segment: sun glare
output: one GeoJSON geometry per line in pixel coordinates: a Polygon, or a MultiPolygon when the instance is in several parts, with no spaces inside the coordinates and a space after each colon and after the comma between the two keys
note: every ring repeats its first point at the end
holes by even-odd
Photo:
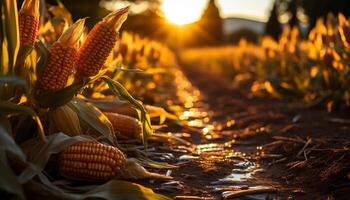
{"type": "Polygon", "coordinates": [[[162,7],[162,9],[165,15],[166,19],[172,23],[179,25],[187,24],[192,23],[198,20],[200,17],[206,3],[206,0],[163,0],[162,7]]]}

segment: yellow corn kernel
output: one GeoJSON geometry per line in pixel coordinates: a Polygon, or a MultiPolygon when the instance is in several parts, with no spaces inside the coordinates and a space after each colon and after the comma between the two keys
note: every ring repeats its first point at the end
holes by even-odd
{"type": "Polygon", "coordinates": [[[106,112],[104,113],[112,124],[115,132],[119,132],[122,136],[125,136],[131,138],[140,138],[140,136],[142,132],[142,125],[139,120],[136,119],[132,117],[115,113],[112,113],[106,112]]]}
{"type": "Polygon", "coordinates": [[[105,17],[103,20],[96,24],[87,36],[87,37],[83,44],[79,50],[76,66],[77,76],[82,77],[88,77],[95,76],[103,66],[107,58],[111,52],[115,45],[118,39],[118,32],[122,23],[126,20],[127,14],[129,10],[129,7],[127,7],[116,11],[105,17]]]}
{"type": "Polygon", "coordinates": [[[59,158],[59,171],[61,175],[67,178],[71,179],[84,180],[97,181],[104,180],[108,180],[116,176],[121,174],[125,164],[126,158],[124,154],[118,149],[114,147],[95,142],[80,142],[69,147],[65,149],[60,153],[59,158]]]}
{"type": "Polygon", "coordinates": [[[21,46],[30,45],[34,45],[34,43],[36,39],[38,29],[39,15],[39,1],[37,0],[25,0],[23,3],[18,15],[19,28],[20,38],[20,44],[21,46]]]}
{"type": "Polygon", "coordinates": [[[38,85],[39,89],[46,91],[58,91],[64,88],[67,82],[69,76],[73,74],[74,66],[77,56],[77,52],[78,44],[80,37],[83,32],[85,20],[79,20],[65,31],[59,39],[54,43],[50,49],[50,56],[48,61],[43,72],[38,79],[38,85]]]}

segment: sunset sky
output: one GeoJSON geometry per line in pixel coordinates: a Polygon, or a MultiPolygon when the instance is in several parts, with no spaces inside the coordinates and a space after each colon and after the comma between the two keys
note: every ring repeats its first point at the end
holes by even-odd
{"type": "MultiPolygon", "coordinates": [[[[261,21],[266,21],[269,15],[269,11],[272,4],[272,0],[216,0],[217,4],[221,10],[221,14],[223,18],[234,17],[240,17],[249,18],[261,21]]],[[[184,24],[188,23],[193,22],[199,19],[203,10],[207,4],[208,0],[163,0],[162,10],[163,10],[167,19],[172,22],[178,24],[184,24]]]]}
{"type": "MultiPolygon", "coordinates": [[[[272,6],[273,0],[217,0],[218,3],[221,9],[222,15],[222,17],[227,17],[238,16],[251,18],[263,21],[267,20],[269,16],[269,12],[272,6]]],[[[196,0],[191,0],[194,1],[198,1],[196,0]]]]}
{"type": "MultiPolygon", "coordinates": [[[[269,12],[272,6],[273,0],[216,0],[217,4],[221,10],[221,14],[223,18],[234,17],[240,17],[252,19],[260,21],[267,21],[269,14],[269,12]]],[[[168,20],[176,24],[184,24],[193,22],[199,19],[201,15],[203,10],[207,4],[208,0],[163,0],[162,8],[161,8],[165,15],[168,20]]],[[[123,6],[130,4],[130,2],[125,1],[121,0],[109,2],[103,0],[103,5],[109,9],[117,9],[123,6]]],[[[141,3],[136,5],[132,3],[132,10],[136,12],[141,12],[146,4],[141,3]]]]}

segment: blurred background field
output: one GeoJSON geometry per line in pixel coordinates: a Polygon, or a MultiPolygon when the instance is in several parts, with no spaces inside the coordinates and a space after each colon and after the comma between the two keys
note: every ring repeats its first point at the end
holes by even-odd
{"type": "MultiPolygon", "coordinates": [[[[23,8],[17,13],[16,0],[1,3],[2,25],[0,38],[2,42],[0,76],[0,128],[9,136],[4,143],[12,144],[0,150],[0,154],[7,166],[6,151],[14,149],[24,163],[39,167],[35,173],[41,175],[38,180],[27,179],[43,188],[47,177],[53,175],[52,181],[65,177],[64,170],[50,168],[48,157],[53,153],[46,149],[37,154],[38,161],[28,161],[19,146],[30,139],[41,147],[40,142],[50,139],[60,147],[55,153],[60,154],[69,145],[58,137],[72,141],[78,136],[87,136],[104,144],[120,148],[119,157],[122,177],[143,184],[172,197],[195,192],[198,197],[226,197],[227,192],[234,196],[236,190],[244,193],[255,187],[269,185],[254,172],[263,171],[272,185],[268,190],[283,196],[302,193],[319,196],[322,188],[332,184],[323,195],[332,199],[333,195],[345,196],[349,188],[350,173],[349,140],[350,76],[350,2],[338,0],[108,0],[54,0],[26,1],[32,13],[23,8]],[[240,181],[250,185],[228,188],[226,184],[240,181]],[[319,180],[310,189],[308,181],[319,180]],[[219,185],[224,187],[219,192],[213,189],[219,185]],[[143,173],[133,175],[138,170],[143,173]],[[153,181],[159,178],[164,182],[153,181]],[[152,181],[143,181],[146,177],[152,181]]],[[[159,194],[148,194],[150,199],[155,195],[162,199],[168,199],[159,194]]],[[[24,188],[38,194],[36,187],[24,188]]],[[[72,167],[88,167],[85,162],[72,167]]],[[[9,178],[22,188],[14,176],[9,178]]],[[[153,193],[142,189],[136,195],[146,192],[153,193]]],[[[56,148],[49,143],[45,148],[56,148]]],[[[90,172],[84,168],[82,174],[90,172]]],[[[24,197],[23,191],[16,191],[24,197]]],[[[17,161],[17,157],[8,157],[17,161]]],[[[118,182],[122,185],[131,183],[118,182]]]]}
{"type": "MultiPolygon", "coordinates": [[[[313,0],[250,0],[246,1],[234,0],[205,0],[191,1],[181,0],[177,1],[167,0],[89,0],[89,3],[83,0],[74,0],[76,1],[63,0],[62,2],[72,14],[74,20],[88,16],[87,25],[90,27],[98,21],[110,11],[125,5],[131,5],[131,14],[122,29],[144,36],[158,40],[165,41],[172,46],[179,47],[205,46],[212,45],[238,43],[240,39],[244,38],[251,42],[256,42],[260,39],[262,35],[271,35],[276,40],[282,32],[283,27],[287,25],[291,27],[297,26],[301,33],[300,36],[305,39],[310,30],[316,26],[316,22],[318,18],[325,17],[331,12],[335,17],[338,13],[342,13],[347,17],[350,15],[349,2],[345,1],[336,1],[324,0],[320,2],[313,0]]],[[[47,4],[56,4],[56,0],[48,0],[47,4]]],[[[21,4],[21,0],[17,1],[21,4]]]]}
{"type": "MultiPolygon", "coordinates": [[[[185,65],[193,65],[194,69],[207,72],[231,80],[233,84],[238,84],[243,81],[250,81],[253,94],[264,91],[277,98],[298,99],[305,101],[310,105],[320,104],[327,105],[329,110],[334,106],[339,107],[349,106],[349,27],[350,3],[346,1],[333,1],[325,0],[321,2],[309,0],[267,0],[259,1],[251,0],[247,1],[229,0],[192,1],[144,0],[125,1],[117,0],[91,0],[87,3],[81,0],[72,1],[62,0],[72,15],[73,20],[89,15],[86,23],[89,27],[100,19],[108,12],[124,5],[131,5],[131,14],[122,29],[131,33],[136,33],[138,37],[127,39],[131,41],[142,40],[137,38],[145,37],[158,41],[171,48],[185,65]]],[[[147,46],[140,43],[131,42],[127,45],[122,42],[121,47],[126,48],[135,58],[147,46]]],[[[56,4],[56,1],[47,1],[47,4],[56,4]]],[[[137,68],[146,68],[138,63],[137,68]]],[[[59,18],[53,23],[60,23],[59,18]]],[[[121,36],[125,39],[131,36],[121,36]]],[[[151,52],[156,54],[161,52],[151,52]]]]}

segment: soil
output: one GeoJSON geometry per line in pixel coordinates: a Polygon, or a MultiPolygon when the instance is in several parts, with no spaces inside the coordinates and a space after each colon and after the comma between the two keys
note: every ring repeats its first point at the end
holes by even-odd
{"type": "MultiPolygon", "coordinates": [[[[199,89],[200,97],[192,107],[208,113],[209,121],[205,124],[214,124],[215,128],[209,134],[203,134],[203,128],[183,128],[177,131],[190,133],[188,140],[197,146],[197,151],[186,154],[196,157],[185,162],[177,169],[171,171],[176,182],[164,187],[161,183],[143,183],[153,187],[155,191],[177,199],[223,199],[223,191],[234,190],[242,190],[254,186],[267,186],[277,190],[273,192],[237,197],[239,199],[346,199],[350,189],[350,183],[346,173],[350,172],[349,167],[350,115],[348,108],[340,111],[327,112],[323,107],[308,107],[301,103],[288,102],[274,99],[266,95],[254,96],[250,93],[249,84],[236,86],[229,81],[189,67],[183,67],[182,70],[192,84],[193,89],[199,89]],[[311,139],[309,144],[322,143],[322,147],[331,150],[304,157],[298,152],[309,147],[304,145],[295,144],[285,138],[292,138],[304,141],[311,139]],[[326,169],[331,169],[332,164],[337,163],[337,172],[328,176],[324,176],[326,169]],[[302,167],[290,167],[290,163],[296,161],[305,161],[302,167]],[[264,148],[271,145],[265,145],[279,140],[282,145],[272,148],[264,148]],[[316,162],[317,158],[323,159],[324,154],[333,158],[323,162],[316,162]],[[220,182],[217,181],[231,175],[232,179],[220,182]],[[333,149],[341,149],[340,154],[333,154],[333,149]],[[222,188],[222,191],[215,191],[215,188],[222,188]],[[226,145],[229,141],[233,145],[226,145]]],[[[175,157],[183,155],[185,153],[178,153],[175,157]]]]}

